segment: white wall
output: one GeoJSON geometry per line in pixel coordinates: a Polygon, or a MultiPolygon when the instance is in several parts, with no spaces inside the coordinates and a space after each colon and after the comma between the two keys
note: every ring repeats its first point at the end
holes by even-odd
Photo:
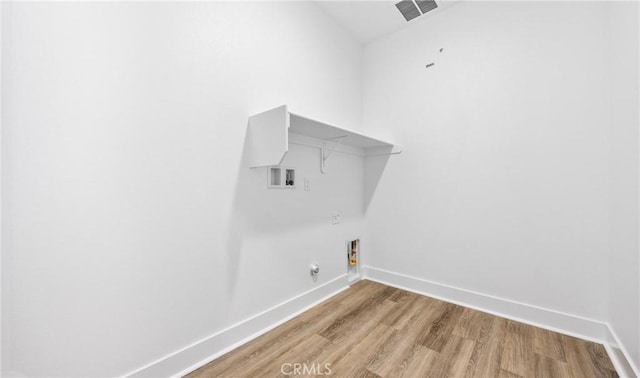
{"type": "MultiPolygon", "coordinates": [[[[2,342],[3,338],[2,325],[2,282],[3,284],[2,275],[2,225],[1,227],[2,219],[2,187],[0,184],[0,375],[3,370],[2,367],[2,342]]],[[[2,48],[0,48],[0,138],[1,140],[2,128],[2,94],[3,90],[2,81],[2,48]]],[[[2,45],[2,29],[3,31],[2,22],[3,21],[2,12],[3,6],[0,3],[0,45],[2,45]]],[[[2,158],[2,152],[1,154],[2,146],[0,141],[0,180],[2,176],[1,177],[2,164],[1,162],[2,158]]]]}
{"type": "Polygon", "coordinates": [[[472,2],[452,7],[365,47],[364,123],[368,130],[393,133],[406,148],[400,158],[390,159],[366,211],[366,228],[371,246],[369,266],[485,294],[597,320],[607,319],[607,293],[609,108],[603,3],[574,3],[472,2]],[[435,62],[435,66],[425,69],[426,63],[435,62]]]}
{"type": "Polygon", "coordinates": [[[640,71],[639,7],[637,2],[612,2],[609,8],[608,19],[611,29],[609,48],[609,70],[611,74],[611,105],[610,144],[611,148],[609,169],[610,203],[610,238],[609,273],[610,277],[609,296],[609,323],[619,340],[614,340],[622,344],[636,368],[636,374],[640,374],[640,303],[640,264],[638,190],[639,171],[640,141],[638,132],[640,123],[639,115],[640,99],[639,93],[640,71]]]}
{"type": "Polygon", "coordinates": [[[361,47],[310,3],[113,4],[89,3],[3,3],[3,109],[2,172],[3,212],[2,313],[4,375],[55,376],[109,376],[125,374],[259,312],[344,274],[343,241],[360,231],[362,222],[362,158],[335,153],[328,176],[319,175],[319,151],[295,145],[284,163],[298,167],[300,176],[311,177],[312,191],[266,191],[266,170],[249,170],[241,163],[247,117],[285,103],[298,113],[354,129],[361,128],[361,47]],[[318,282],[311,281],[307,266],[316,259],[322,268],[318,282]],[[329,222],[331,210],[340,210],[343,224],[332,227],[329,222]]]}
{"type": "Polygon", "coordinates": [[[609,323],[636,369],[640,355],[638,208],[638,85],[638,4],[629,2],[483,3],[464,3],[426,17],[403,30],[365,47],[364,125],[371,130],[393,132],[406,147],[401,158],[365,164],[365,182],[386,164],[385,174],[365,200],[367,237],[371,246],[369,266],[564,314],[609,323]]]}

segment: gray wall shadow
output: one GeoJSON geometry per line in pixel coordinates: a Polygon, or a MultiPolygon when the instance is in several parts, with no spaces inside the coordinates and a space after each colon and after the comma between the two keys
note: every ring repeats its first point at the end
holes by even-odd
{"type": "MultiPolygon", "coordinates": [[[[374,197],[377,187],[391,155],[387,154],[385,155],[381,155],[369,156],[364,159],[364,177],[363,200],[363,212],[365,216],[374,197]]],[[[389,148],[387,152],[391,153],[391,148],[389,148]]]]}

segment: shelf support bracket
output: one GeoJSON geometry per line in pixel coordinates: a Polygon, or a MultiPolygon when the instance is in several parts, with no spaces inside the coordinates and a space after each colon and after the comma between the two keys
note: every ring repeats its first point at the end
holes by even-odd
{"type": "Polygon", "coordinates": [[[326,162],[332,154],[337,147],[342,143],[343,139],[349,135],[346,135],[323,140],[322,144],[321,155],[321,171],[322,175],[327,173],[326,168],[326,162]],[[327,144],[331,144],[331,148],[328,148],[327,144]]]}

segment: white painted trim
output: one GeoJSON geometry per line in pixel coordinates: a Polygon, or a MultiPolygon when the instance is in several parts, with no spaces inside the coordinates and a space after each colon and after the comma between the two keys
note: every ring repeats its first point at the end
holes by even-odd
{"type": "Polygon", "coordinates": [[[632,377],[640,377],[640,369],[634,364],[633,360],[625,347],[621,342],[617,334],[609,323],[608,328],[608,336],[604,345],[610,358],[616,369],[620,377],[624,378],[625,377],[631,378],[632,377]]]}
{"type": "Polygon", "coordinates": [[[131,372],[123,375],[127,377],[180,377],[212,361],[217,358],[271,330],[344,290],[348,288],[346,273],[313,289],[298,295],[286,301],[181,349],[131,372]]]}
{"type": "Polygon", "coordinates": [[[387,285],[474,309],[502,317],[571,336],[603,344],[620,377],[640,377],[639,371],[633,364],[626,350],[609,324],[600,321],[507,299],[455,287],[381,269],[365,266],[363,270],[364,278],[387,285]]]}
{"type": "Polygon", "coordinates": [[[385,284],[464,306],[502,317],[569,335],[601,343],[608,336],[608,328],[606,323],[591,319],[502,298],[455,287],[377,268],[365,267],[365,278],[385,284]]]}
{"type": "MultiPolygon", "coordinates": [[[[603,344],[620,377],[640,377],[637,368],[632,362],[626,350],[613,330],[607,323],[557,311],[455,287],[368,266],[363,266],[361,279],[366,279],[449,302],[549,330],[603,344]]],[[[200,367],[269,331],[344,290],[348,287],[348,276],[344,274],[318,287],[301,294],[247,319],[125,375],[129,377],[175,377],[182,376],[200,367]]]]}

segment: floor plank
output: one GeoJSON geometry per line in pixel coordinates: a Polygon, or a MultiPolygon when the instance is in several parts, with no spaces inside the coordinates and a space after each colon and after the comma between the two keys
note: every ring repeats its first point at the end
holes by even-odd
{"type": "Polygon", "coordinates": [[[216,377],[289,377],[295,363],[299,370],[297,376],[311,376],[328,375],[339,377],[383,378],[388,377],[490,377],[513,378],[540,377],[618,377],[602,345],[553,332],[370,281],[360,281],[348,289],[278,327],[187,375],[191,378],[216,377]]]}
{"type": "Polygon", "coordinates": [[[507,324],[501,361],[501,369],[512,374],[523,376],[532,371],[534,367],[534,327],[509,320],[507,324]]]}
{"type": "Polygon", "coordinates": [[[548,357],[540,355],[536,353],[534,359],[534,370],[533,375],[536,377],[567,377],[571,376],[570,370],[568,364],[562,361],[548,357]]]}
{"type": "Polygon", "coordinates": [[[485,322],[481,331],[480,336],[476,344],[465,375],[469,377],[495,377],[499,375],[502,358],[507,320],[503,318],[493,317],[489,321],[485,322]]]}
{"type": "Polygon", "coordinates": [[[535,353],[555,359],[566,363],[565,351],[559,334],[551,331],[539,328],[534,328],[534,345],[535,353]]]}
{"type": "Polygon", "coordinates": [[[448,377],[460,377],[464,376],[467,369],[476,345],[475,341],[459,337],[451,334],[436,361],[430,367],[424,376],[433,378],[448,377]]]}

